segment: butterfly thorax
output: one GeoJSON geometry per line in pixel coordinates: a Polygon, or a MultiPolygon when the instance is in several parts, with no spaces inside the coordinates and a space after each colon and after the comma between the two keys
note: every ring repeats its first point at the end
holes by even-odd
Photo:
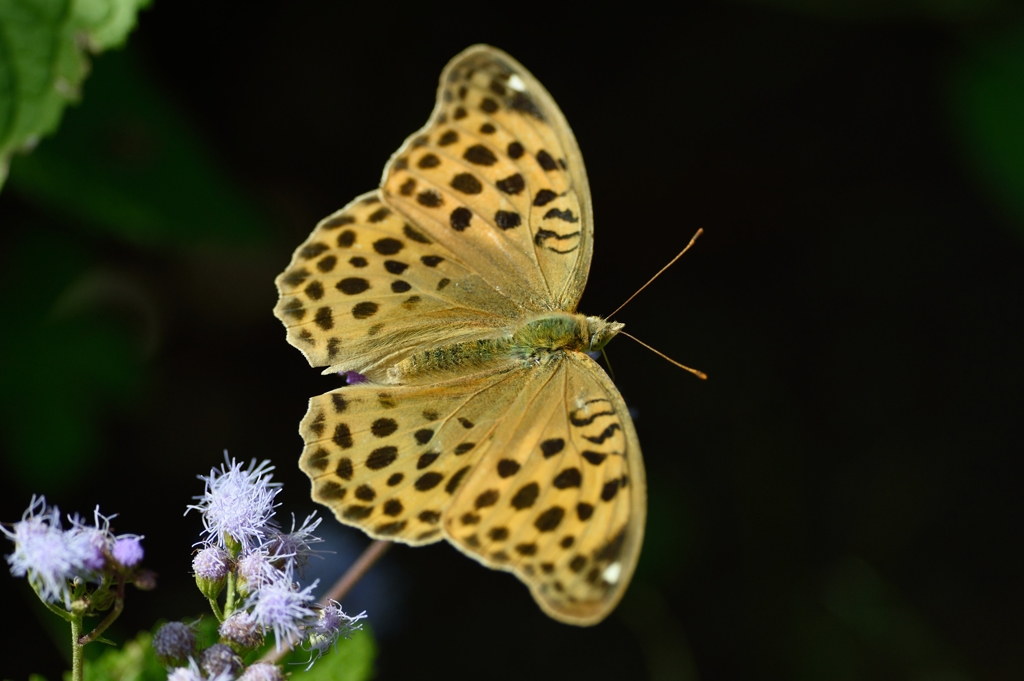
{"type": "Polygon", "coordinates": [[[503,363],[512,368],[526,364],[540,364],[556,358],[559,353],[595,351],[604,347],[622,328],[622,324],[584,315],[558,312],[531,317],[495,337],[443,345],[417,353],[401,361],[388,371],[389,383],[418,383],[427,378],[434,378],[446,374],[461,374],[503,363]]]}
{"type": "Polygon", "coordinates": [[[514,355],[532,359],[545,352],[566,351],[597,351],[604,347],[624,326],[620,323],[609,322],[598,317],[587,317],[583,315],[564,313],[549,313],[529,320],[518,327],[511,338],[514,355]]]}

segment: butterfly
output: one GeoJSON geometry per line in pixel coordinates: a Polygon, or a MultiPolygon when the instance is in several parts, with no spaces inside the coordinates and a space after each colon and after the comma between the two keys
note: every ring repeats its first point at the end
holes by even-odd
{"type": "Polygon", "coordinates": [[[281,296],[274,313],[286,325],[288,341],[325,373],[354,372],[366,380],[312,398],[299,430],[306,443],[299,464],[313,482],[313,499],[331,508],[340,522],[360,528],[371,536],[417,546],[445,540],[486,566],[516,574],[546,614],[568,624],[593,625],[613,611],[631,580],[642,545],[646,512],[646,482],[638,438],[623,399],[605,372],[587,353],[600,350],[623,325],[575,312],[589,272],[593,243],[593,217],[587,176],[577,142],[559,107],[540,83],[511,56],[493,47],[478,44],[457,55],[442,72],[435,106],[427,124],[407,139],[385,166],[381,185],[320,222],[276,281],[281,296]]]}

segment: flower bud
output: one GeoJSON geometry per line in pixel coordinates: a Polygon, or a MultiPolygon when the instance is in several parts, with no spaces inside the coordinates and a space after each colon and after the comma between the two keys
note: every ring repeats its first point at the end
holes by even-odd
{"type": "Polygon", "coordinates": [[[212,600],[216,599],[224,588],[229,570],[230,557],[225,550],[216,546],[209,546],[198,552],[194,558],[192,564],[197,585],[203,595],[212,600]]]}
{"type": "Polygon", "coordinates": [[[143,591],[147,591],[155,589],[157,584],[157,573],[150,570],[139,570],[134,574],[132,582],[136,588],[143,591]]]}
{"type": "Polygon", "coordinates": [[[200,666],[208,678],[212,679],[222,675],[227,675],[232,678],[236,677],[241,670],[243,665],[242,658],[236,653],[227,644],[217,643],[204,650],[200,655],[200,666]]]}
{"type": "Polygon", "coordinates": [[[161,626],[154,635],[152,645],[159,661],[165,666],[186,665],[190,656],[195,652],[196,642],[195,631],[189,626],[182,622],[170,622],[161,626]]]}
{"type": "Polygon", "coordinates": [[[262,627],[256,623],[251,614],[244,610],[237,610],[220,625],[219,633],[223,641],[229,644],[238,652],[244,654],[262,645],[264,641],[264,635],[262,627]]]}

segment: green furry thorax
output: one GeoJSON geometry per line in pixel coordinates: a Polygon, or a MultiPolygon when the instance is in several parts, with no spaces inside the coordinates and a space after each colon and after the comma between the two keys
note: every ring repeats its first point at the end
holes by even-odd
{"type": "Polygon", "coordinates": [[[556,353],[571,351],[582,352],[600,350],[622,328],[621,324],[608,322],[600,318],[568,313],[549,313],[527,320],[498,337],[449,344],[418,353],[402,361],[387,373],[394,382],[404,382],[415,377],[420,378],[427,375],[465,373],[494,363],[512,360],[536,363],[544,361],[556,353]]]}

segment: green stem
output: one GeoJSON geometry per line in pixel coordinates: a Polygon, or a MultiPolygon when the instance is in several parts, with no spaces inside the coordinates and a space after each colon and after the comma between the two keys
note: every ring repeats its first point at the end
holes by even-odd
{"type": "Polygon", "coordinates": [[[72,659],[72,681],[83,681],[84,675],[84,655],[83,653],[84,645],[78,641],[81,635],[83,620],[82,616],[73,616],[70,621],[71,627],[72,659]]]}
{"type": "Polygon", "coordinates": [[[212,598],[208,598],[208,601],[215,616],[219,622],[224,622],[224,616],[218,604],[216,599],[212,598]]]}
{"type": "Polygon", "coordinates": [[[78,639],[81,645],[83,646],[98,639],[107,628],[116,620],[123,610],[124,602],[124,590],[125,582],[123,576],[118,579],[117,588],[113,607],[107,616],[88,635],[78,639]]]}
{"type": "Polygon", "coordinates": [[[71,622],[74,620],[75,616],[74,614],[66,610],[44,600],[40,599],[43,604],[46,608],[66,621],[71,622]]]}
{"type": "Polygon", "coordinates": [[[235,571],[229,571],[227,578],[227,589],[226,600],[224,610],[224,615],[229,616],[235,609],[237,579],[235,571]]]}

